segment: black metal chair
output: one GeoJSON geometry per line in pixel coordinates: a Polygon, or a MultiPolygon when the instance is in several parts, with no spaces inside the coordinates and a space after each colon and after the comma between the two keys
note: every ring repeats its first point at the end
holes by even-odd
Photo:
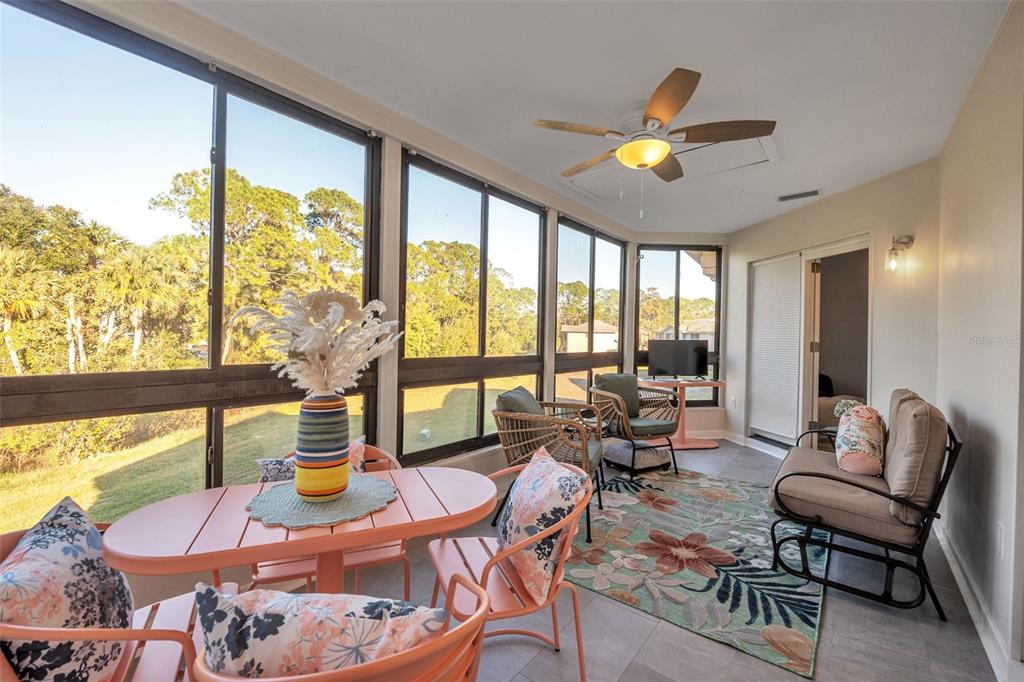
{"type": "MultiPolygon", "coordinates": [[[[774,551],[773,568],[781,568],[792,575],[887,605],[906,609],[920,607],[928,594],[942,621],[947,620],[925,565],[924,552],[933,521],[940,517],[938,509],[961,450],[961,442],[938,410],[908,391],[893,398],[887,457],[901,458],[900,448],[917,448],[917,442],[900,436],[895,429],[907,427],[907,419],[930,419],[931,435],[944,435],[941,460],[934,469],[935,485],[928,491],[916,491],[912,494],[896,494],[890,488],[888,479],[898,476],[887,464],[885,478],[852,474],[839,470],[831,453],[799,447],[800,440],[816,432],[834,442],[834,431],[814,430],[802,434],[782,465],[772,485],[772,504],[780,518],[773,523],[771,530],[774,551]],[[824,548],[884,564],[886,570],[883,588],[878,593],[835,580],[813,574],[808,566],[808,546],[824,548]],[[916,576],[919,583],[918,593],[913,599],[897,599],[892,595],[896,569],[904,569],[916,576]],[[834,543],[836,535],[879,547],[883,554],[834,543]],[[782,555],[782,549],[788,543],[796,543],[802,566],[793,568],[782,555]],[[798,527],[779,536],[779,525],[787,522],[798,527]],[[894,552],[910,557],[909,561],[893,557],[894,552]],[[937,418],[941,418],[944,434],[938,431],[937,418]]],[[[927,477],[926,465],[918,469],[927,477]]]]}

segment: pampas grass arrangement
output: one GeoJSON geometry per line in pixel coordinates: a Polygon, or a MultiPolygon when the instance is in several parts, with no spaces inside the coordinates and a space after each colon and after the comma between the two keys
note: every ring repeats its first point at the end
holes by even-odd
{"type": "Polygon", "coordinates": [[[304,390],[310,395],[339,392],[356,387],[358,379],[372,361],[392,349],[401,336],[401,332],[396,333],[398,321],[383,321],[380,316],[387,310],[382,302],[375,300],[362,307],[354,296],[326,288],[299,297],[294,291],[285,291],[278,300],[283,312],[278,316],[253,305],[240,309],[235,316],[252,316],[256,320],[251,333],[265,333],[274,349],[286,358],[272,366],[279,376],[288,376],[295,386],[304,390]]]}

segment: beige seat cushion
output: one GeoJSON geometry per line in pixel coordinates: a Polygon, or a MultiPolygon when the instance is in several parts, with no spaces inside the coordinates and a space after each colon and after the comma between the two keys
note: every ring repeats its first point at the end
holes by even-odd
{"type": "MultiPolygon", "coordinates": [[[[934,406],[917,397],[901,401],[898,405],[885,461],[884,477],[893,495],[907,499],[924,507],[930,504],[941,476],[944,461],[947,436],[946,420],[941,412],[934,406]]],[[[906,524],[919,524],[923,515],[896,502],[891,502],[891,513],[906,524]]]]}
{"type": "MultiPolygon", "coordinates": [[[[789,510],[801,516],[820,518],[822,523],[865,536],[908,546],[914,545],[918,528],[901,523],[890,511],[890,502],[887,498],[835,481],[805,477],[785,479],[778,488],[779,495],[789,510]]],[[[848,473],[838,469],[834,455],[809,448],[794,447],[780,466],[772,485],[773,492],[782,476],[795,472],[822,473],[866,486],[870,489],[888,493],[886,481],[877,477],[848,473]]],[[[781,512],[773,493],[769,498],[773,507],[781,512]]]]}

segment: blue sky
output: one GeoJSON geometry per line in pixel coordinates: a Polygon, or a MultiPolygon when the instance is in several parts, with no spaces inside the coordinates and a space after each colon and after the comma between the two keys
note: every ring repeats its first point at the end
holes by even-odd
{"type": "MultiPolygon", "coordinates": [[[[209,167],[209,151],[212,141],[213,86],[5,5],[0,5],[0,140],[4,151],[0,160],[0,182],[42,204],[60,204],[80,210],[87,218],[106,224],[133,241],[148,244],[164,235],[189,231],[189,225],[170,214],[148,208],[149,200],[168,188],[174,173],[209,167]]],[[[253,182],[282,189],[298,196],[319,186],[339,188],[363,202],[364,147],[232,96],[228,102],[228,163],[253,182]]]]}
{"type": "MultiPolygon", "coordinates": [[[[149,200],[167,189],[175,173],[209,167],[212,126],[213,86],[5,5],[0,5],[0,182],[44,205],[59,204],[81,211],[85,217],[107,225],[133,241],[148,244],[165,235],[190,231],[188,223],[168,213],[149,209],[149,200]]],[[[284,190],[300,197],[315,187],[340,188],[363,203],[365,147],[240,99],[228,96],[227,162],[252,182],[284,190]]],[[[415,168],[410,170],[409,237],[414,242],[430,239],[457,240],[479,245],[480,193],[415,168]]],[[[537,214],[499,199],[490,198],[490,261],[511,274],[515,286],[537,287],[539,234],[537,214]]],[[[559,280],[589,280],[589,238],[576,231],[560,229],[559,280]]],[[[598,239],[594,282],[599,289],[619,286],[617,247],[598,239]]],[[[683,257],[683,296],[714,296],[714,286],[691,259],[683,257]]],[[[670,259],[654,273],[652,252],[641,263],[644,281],[672,295],[675,265],[670,259]]]]}

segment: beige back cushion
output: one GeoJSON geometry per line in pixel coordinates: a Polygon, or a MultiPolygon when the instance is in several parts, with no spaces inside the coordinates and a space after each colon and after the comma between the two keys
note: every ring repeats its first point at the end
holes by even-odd
{"type": "Polygon", "coordinates": [[[921,399],[916,393],[909,389],[901,388],[893,391],[890,398],[890,403],[889,410],[886,420],[885,442],[886,446],[885,455],[888,459],[895,440],[896,424],[899,407],[905,402],[912,399],[921,399]]]}
{"type": "MultiPolygon", "coordinates": [[[[892,494],[924,506],[929,505],[941,476],[944,460],[947,430],[945,417],[937,408],[915,396],[898,403],[886,456],[884,476],[892,494]]],[[[918,524],[922,519],[921,514],[896,502],[890,502],[890,510],[893,515],[907,524],[918,524]]]]}

